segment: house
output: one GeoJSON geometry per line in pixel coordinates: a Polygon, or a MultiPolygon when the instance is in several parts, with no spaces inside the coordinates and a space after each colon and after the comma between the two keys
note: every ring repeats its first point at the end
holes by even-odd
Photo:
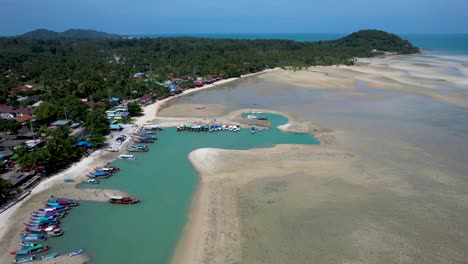
{"type": "Polygon", "coordinates": [[[35,108],[36,108],[40,106],[41,104],[42,106],[43,101],[39,101],[35,103],[30,107],[35,108]]]}
{"type": "Polygon", "coordinates": [[[17,131],[16,139],[30,139],[34,138],[34,136],[33,131],[28,128],[27,126],[23,126],[22,128],[17,131]]]}
{"type": "Polygon", "coordinates": [[[21,124],[22,124],[33,119],[34,118],[30,115],[28,114],[24,114],[26,115],[18,116],[16,119],[17,122],[21,124]]]}
{"type": "Polygon", "coordinates": [[[129,114],[127,106],[115,106],[117,107],[113,107],[105,112],[108,119],[122,119],[122,117],[130,116],[129,115],[129,114]]]}
{"type": "Polygon", "coordinates": [[[201,87],[205,84],[201,81],[194,81],[193,84],[197,87],[201,87]]]}
{"type": "Polygon", "coordinates": [[[14,93],[22,91],[32,91],[37,89],[34,86],[30,85],[23,85],[23,86],[12,88],[11,89],[12,92],[14,93]]]}
{"type": "Polygon", "coordinates": [[[63,126],[67,126],[72,122],[68,120],[58,120],[54,122],[50,125],[53,126],[57,126],[55,127],[63,126]]]}
{"type": "Polygon", "coordinates": [[[33,104],[39,101],[40,95],[31,95],[33,96],[25,97],[21,97],[16,100],[19,101],[19,102],[24,104],[27,105],[33,104]]]}
{"type": "Polygon", "coordinates": [[[25,114],[32,116],[32,109],[24,107],[22,107],[16,108],[11,106],[5,105],[0,105],[0,117],[4,119],[15,119],[20,116],[27,115],[25,114]]]}
{"type": "Polygon", "coordinates": [[[143,96],[138,99],[138,103],[142,104],[143,105],[147,104],[152,102],[152,96],[149,94],[144,94],[143,96]]]}

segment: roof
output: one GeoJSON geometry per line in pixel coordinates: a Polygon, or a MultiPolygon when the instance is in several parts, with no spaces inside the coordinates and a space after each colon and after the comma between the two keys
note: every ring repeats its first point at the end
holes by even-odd
{"type": "Polygon", "coordinates": [[[20,123],[22,123],[28,121],[32,119],[32,116],[28,114],[27,114],[20,116],[16,118],[16,121],[20,123]]]}
{"type": "Polygon", "coordinates": [[[4,105],[0,105],[0,113],[12,113],[14,108],[11,106],[6,105],[2,104],[4,105]]]}
{"type": "Polygon", "coordinates": [[[16,88],[11,88],[11,91],[16,92],[14,91],[30,90],[35,90],[35,87],[31,85],[22,85],[24,86],[14,87],[16,88]]]}
{"type": "Polygon", "coordinates": [[[23,136],[32,136],[33,133],[32,132],[27,126],[23,126],[22,128],[17,131],[17,133],[23,136]]]}
{"type": "Polygon", "coordinates": [[[58,120],[54,122],[50,125],[53,126],[64,126],[69,124],[71,122],[67,120],[58,120]]]}
{"type": "Polygon", "coordinates": [[[18,114],[24,114],[22,115],[27,114],[32,115],[32,110],[31,108],[23,107],[13,108],[13,113],[18,114]]]}
{"type": "Polygon", "coordinates": [[[39,107],[43,102],[44,101],[40,101],[36,102],[36,103],[31,106],[33,107],[39,107]]]}

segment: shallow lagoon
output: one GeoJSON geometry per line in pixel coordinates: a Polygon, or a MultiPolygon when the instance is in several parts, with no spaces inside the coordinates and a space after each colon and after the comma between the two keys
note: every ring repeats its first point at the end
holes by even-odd
{"type": "Polygon", "coordinates": [[[186,221],[192,195],[197,183],[197,174],[188,159],[188,154],[195,149],[208,147],[240,150],[254,148],[267,148],[277,144],[319,144],[318,140],[308,134],[283,133],[275,127],[288,122],[286,117],[263,113],[272,123],[272,128],[260,131],[252,136],[249,129],[243,129],[239,132],[220,131],[216,132],[176,132],[175,128],[169,128],[159,133],[160,140],[153,144],[149,144],[150,149],[149,153],[137,154],[137,161],[116,161],[111,164],[120,167],[121,171],[107,180],[101,180],[100,188],[120,189],[128,192],[142,201],[138,204],[127,206],[89,202],[83,202],[81,206],[73,209],[63,222],[64,236],[49,241],[54,251],[65,252],[83,247],[90,256],[93,263],[165,263],[169,262],[186,221]]]}

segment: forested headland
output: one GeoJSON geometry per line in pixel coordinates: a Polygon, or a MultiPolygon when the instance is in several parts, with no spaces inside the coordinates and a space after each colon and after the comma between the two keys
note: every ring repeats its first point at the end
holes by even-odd
{"type": "Polygon", "coordinates": [[[357,32],[335,41],[301,42],[286,40],[257,40],[211,39],[182,37],[176,38],[93,39],[59,39],[39,40],[19,38],[0,38],[0,103],[6,102],[10,88],[19,86],[26,83],[36,85],[52,98],[60,98],[71,95],[81,98],[91,97],[95,100],[106,98],[110,95],[124,98],[135,98],[158,87],[153,83],[135,82],[132,77],[135,72],[143,72],[152,80],[161,82],[169,78],[183,75],[200,76],[215,74],[227,78],[258,71],[268,68],[287,66],[304,67],[315,65],[353,64],[355,57],[369,57],[381,54],[381,52],[414,53],[419,51],[412,44],[395,35],[375,30],[366,30],[357,32]]]}
{"type": "MultiPolygon", "coordinates": [[[[10,149],[10,157],[17,156],[15,161],[4,160],[0,170],[17,166],[28,169],[42,167],[49,173],[62,169],[80,158],[87,151],[74,145],[78,139],[70,136],[67,128],[50,129],[50,123],[61,119],[82,124],[87,134],[86,139],[96,147],[102,144],[109,129],[109,121],[104,111],[114,105],[113,97],[127,100],[138,98],[145,94],[157,99],[170,96],[170,88],[162,84],[172,79],[172,85],[183,89],[194,88],[199,79],[209,81],[212,76],[228,78],[276,67],[290,67],[300,68],[317,65],[353,64],[356,57],[371,57],[389,52],[403,54],[415,53],[420,51],[410,43],[393,34],[374,30],[359,31],[343,38],[331,41],[303,42],[288,40],[268,40],[214,39],[185,37],[169,38],[124,38],[100,32],[74,30],[61,33],[41,30],[11,38],[0,38],[0,104],[8,112],[18,108],[31,109],[33,117],[19,121],[18,117],[23,118],[27,115],[9,117],[0,121],[0,132],[13,132],[21,127],[31,129],[45,142],[45,146],[31,148],[24,145],[10,149]],[[32,108],[33,102],[39,100],[41,104],[32,108]]],[[[8,183],[0,179],[0,203],[13,194],[8,183]]],[[[128,122],[129,118],[118,121],[128,122]]]]}

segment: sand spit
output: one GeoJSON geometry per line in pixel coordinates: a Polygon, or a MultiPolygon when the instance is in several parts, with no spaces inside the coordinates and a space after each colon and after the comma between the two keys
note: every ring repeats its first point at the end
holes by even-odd
{"type": "Polygon", "coordinates": [[[357,88],[388,89],[421,95],[429,97],[462,107],[468,107],[468,101],[462,93],[468,90],[466,74],[468,70],[466,66],[457,61],[436,59],[430,56],[420,55],[412,56],[394,56],[374,58],[359,59],[356,66],[320,66],[310,67],[305,70],[292,71],[288,70],[280,70],[259,76],[263,80],[275,83],[281,83],[309,89],[323,89],[327,90],[348,89],[349,91],[331,95],[342,97],[360,96],[370,97],[366,94],[351,92],[357,88]]]}

